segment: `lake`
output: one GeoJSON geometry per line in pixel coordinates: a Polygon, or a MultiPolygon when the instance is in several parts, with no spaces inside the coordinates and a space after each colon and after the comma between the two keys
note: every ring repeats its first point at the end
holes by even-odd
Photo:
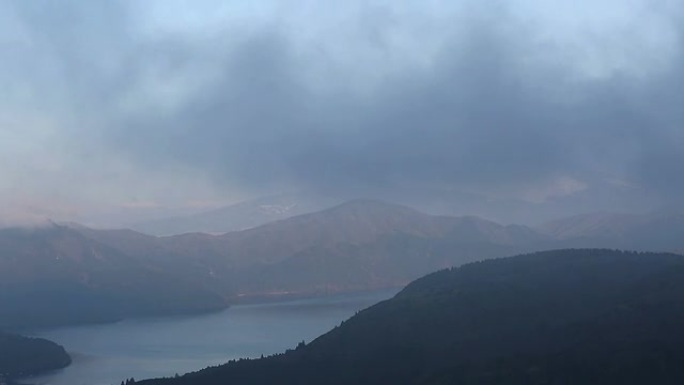
{"type": "Polygon", "coordinates": [[[126,378],[143,379],[181,374],[242,357],[257,357],[281,352],[295,347],[300,340],[308,342],[329,330],[358,311],[394,295],[399,290],[386,290],[374,292],[350,294],[254,305],[238,305],[221,312],[196,316],[133,319],[110,324],[93,325],[38,331],[32,335],[49,339],[63,345],[72,356],[73,362],[70,367],[45,375],[21,379],[21,382],[42,385],[118,385],[126,378]]]}

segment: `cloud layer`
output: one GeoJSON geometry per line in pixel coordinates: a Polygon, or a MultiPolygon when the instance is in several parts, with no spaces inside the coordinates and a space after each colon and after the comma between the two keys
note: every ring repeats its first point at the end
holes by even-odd
{"type": "Polygon", "coordinates": [[[229,199],[288,190],[342,191],[405,192],[420,201],[420,190],[478,195],[486,200],[560,205],[568,210],[631,209],[636,202],[646,208],[683,203],[684,179],[679,177],[684,161],[684,37],[681,26],[682,7],[675,2],[562,3],[546,10],[528,2],[415,2],[399,6],[391,2],[353,2],[327,7],[314,2],[272,2],[228,7],[217,1],[175,2],[6,1],[0,1],[0,46],[8,59],[0,65],[0,81],[7,92],[0,99],[3,172],[7,177],[0,187],[5,200],[30,199],[33,205],[76,205],[87,211],[105,204],[158,201],[174,204],[188,200],[229,199]]]}

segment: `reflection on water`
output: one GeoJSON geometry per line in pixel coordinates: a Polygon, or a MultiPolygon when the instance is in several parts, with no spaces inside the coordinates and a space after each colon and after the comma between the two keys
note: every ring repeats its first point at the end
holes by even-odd
{"type": "Polygon", "coordinates": [[[302,340],[309,341],[332,328],[358,311],[395,294],[397,290],[344,295],[267,304],[234,306],[223,312],[199,316],[171,317],[128,320],[112,324],[73,327],[38,332],[34,335],[52,340],[65,346],[73,358],[73,364],[68,368],[46,375],[26,379],[22,382],[43,385],[118,385],[123,379],[132,377],[139,379],[180,374],[241,357],[257,357],[281,352],[294,347],[302,340]]]}

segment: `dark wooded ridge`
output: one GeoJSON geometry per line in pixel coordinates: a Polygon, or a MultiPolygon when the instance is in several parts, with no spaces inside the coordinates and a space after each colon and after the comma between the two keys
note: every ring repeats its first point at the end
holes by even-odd
{"type": "Polygon", "coordinates": [[[514,384],[678,384],[684,382],[684,257],[672,254],[642,253],[592,249],[552,251],[473,263],[431,274],[412,283],[392,299],[366,309],[323,336],[286,353],[255,360],[240,360],[176,378],[144,381],[154,385],[213,384],[514,384]]]}

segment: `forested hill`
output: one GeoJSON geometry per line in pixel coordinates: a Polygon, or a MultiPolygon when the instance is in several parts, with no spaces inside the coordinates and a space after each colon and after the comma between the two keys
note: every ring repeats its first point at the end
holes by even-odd
{"type": "Polygon", "coordinates": [[[4,333],[0,332],[0,380],[17,376],[31,375],[46,371],[58,369],[68,366],[71,362],[71,359],[65,351],[63,347],[45,339],[23,337],[17,335],[4,333]]]}
{"type": "Polygon", "coordinates": [[[145,382],[162,385],[203,384],[572,384],[684,384],[684,257],[672,254],[636,253],[605,250],[560,250],[473,263],[429,275],[412,283],[395,297],[363,311],[309,344],[283,354],[256,360],[243,360],[172,379],[145,382]]]}

